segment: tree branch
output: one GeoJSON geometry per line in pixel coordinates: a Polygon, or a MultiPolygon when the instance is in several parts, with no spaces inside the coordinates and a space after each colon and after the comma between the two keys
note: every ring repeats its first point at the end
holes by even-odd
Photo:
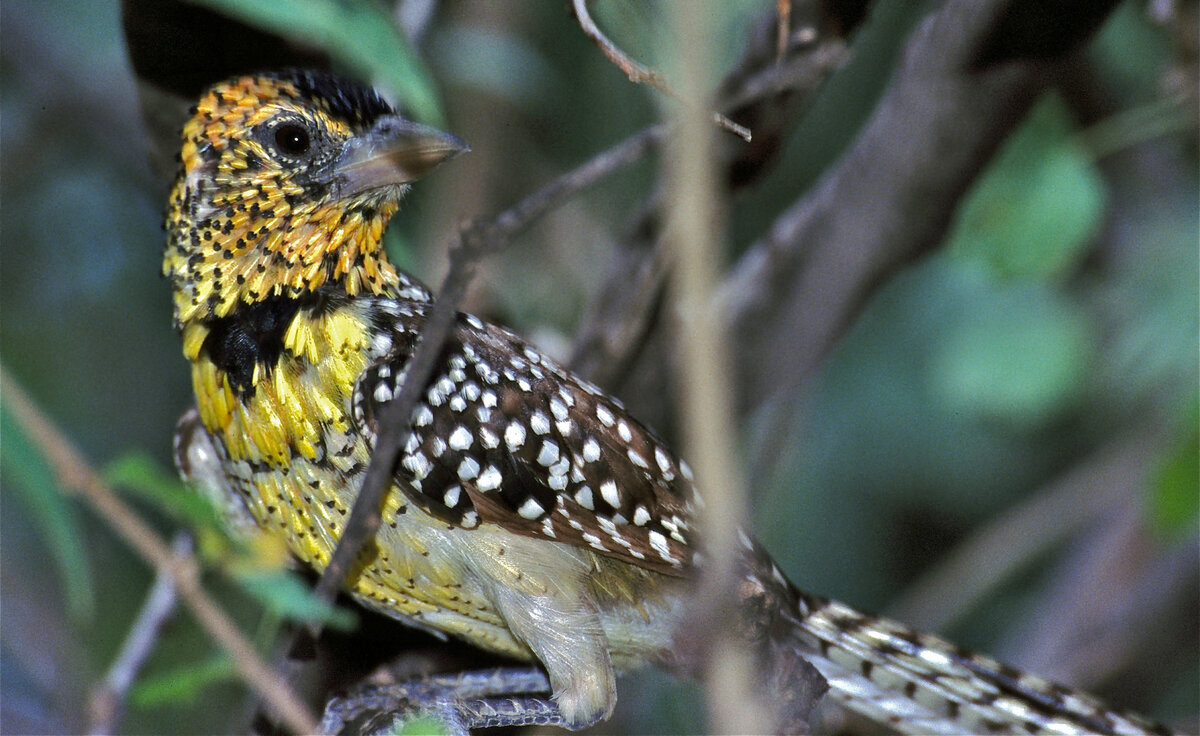
{"type": "MultiPolygon", "coordinates": [[[[631,83],[638,84],[646,84],[677,101],[683,101],[681,97],[668,86],[663,75],[655,70],[639,64],[618,48],[599,28],[590,15],[586,0],[572,0],[572,7],[584,33],[595,42],[605,56],[625,74],[631,83]]],[[[714,121],[721,127],[748,142],[752,139],[752,132],[745,127],[734,122],[719,112],[712,115],[714,121]]]]}
{"type": "MultiPolygon", "coordinates": [[[[124,698],[145,661],[153,650],[163,626],[177,608],[177,597],[174,583],[168,575],[159,571],[140,611],[119,652],[102,681],[91,692],[88,705],[89,723],[88,733],[97,736],[117,732],[124,708],[124,698]]],[[[176,535],[171,547],[176,559],[181,560],[192,554],[192,543],[189,534],[181,532],[176,535]]]]}
{"type": "Polygon", "coordinates": [[[240,676],[292,730],[298,733],[314,733],[318,723],[300,700],[271,669],[216,602],[205,593],[199,582],[200,572],[195,559],[189,556],[181,558],[112,491],[80,454],[7,374],[0,369],[0,390],[4,395],[6,404],[31,439],[42,451],[64,490],[73,491],[89,503],[117,534],[160,574],[168,577],[201,626],[230,656],[240,676]]]}
{"type": "MultiPolygon", "coordinates": [[[[778,161],[786,136],[799,120],[798,109],[814,95],[824,81],[848,57],[843,39],[820,35],[816,26],[798,22],[799,13],[791,14],[796,25],[789,30],[787,50],[782,61],[775,55],[776,19],[772,14],[761,18],[749,37],[742,59],[721,84],[717,105],[754,130],[754,141],[748,144],[725,138],[717,139],[716,164],[726,189],[723,198],[753,182],[778,161]]],[[[609,389],[620,385],[649,338],[659,316],[657,309],[668,267],[658,239],[662,216],[662,198],[657,198],[638,219],[636,226],[578,327],[568,366],[609,389]]]]}
{"type": "MultiPolygon", "coordinates": [[[[786,427],[808,381],[877,290],[893,274],[938,245],[949,228],[958,203],[1006,137],[1022,119],[1050,80],[1056,62],[1035,58],[995,58],[997,24],[1034,6],[1065,14],[1068,3],[1049,5],[1018,0],[953,0],[926,19],[910,39],[895,78],[853,146],[812,192],[780,217],[769,232],[739,260],[721,291],[721,299],[739,343],[737,351],[743,413],[768,404],[773,415],[756,467],[769,467],[789,436],[786,427]],[[986,49],[993,63],[978,65],[986,49]]],[[[1105,2],[1092,9],[1106,13],[1114,3],[1105,2]]],[[[1092,14],[1079,21],[1094,29],[1092,14]]]]}

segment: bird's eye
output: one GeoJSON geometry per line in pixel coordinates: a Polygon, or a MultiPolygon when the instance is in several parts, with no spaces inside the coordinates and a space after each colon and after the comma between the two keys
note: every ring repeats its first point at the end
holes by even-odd
{"type": "Polygon", "coordinates": [[[311,143],[308,131],[302,125],[291,123],[281,125],[275,130],[274,139],[276,146],[280,152],[292,156],[299,156],[308,152],[311,143]]]}

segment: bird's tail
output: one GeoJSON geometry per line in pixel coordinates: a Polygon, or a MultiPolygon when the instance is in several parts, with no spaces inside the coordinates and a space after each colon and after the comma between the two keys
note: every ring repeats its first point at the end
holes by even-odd
{"type": "Polygon", "coordinates": [[[787,655],[805,660],[818,670],[830,686],[828,696],[850,710],[904,734],[1019,733],[1165,735],[1174,731],[1136,715],[1115,711],[1091,695],[1056,684],[956,646],[936,636],[920,633],[898,622],[866,615],[842,604],[805,593],[790,582],[761,548],[747,537],[747,587],[759,599],[753,607],[761,611],[765,600],[775,609],[766,632],[775,670],[787,655]]]}

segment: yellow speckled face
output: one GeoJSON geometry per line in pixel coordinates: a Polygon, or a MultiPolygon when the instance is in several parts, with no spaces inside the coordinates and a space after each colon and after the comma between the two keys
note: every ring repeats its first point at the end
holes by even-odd
{"type": "Polygon", "coordinates": [[[193,320],[228,316],[239,303],[255,303],[274,296],[294,296],[335,282],[352,296],[364,291],[380,294],[396,287],[398,277],[379,251],[382,232],[407,187],[402,182],[347,194],[338,189],[339,163],[354,137],[364,134],[377,121],[395,113],[374,91],[355,85],[327,85],[323,77],[296,72],[272,76],[243,77],[214,87],[201,100],[184,129],[181,174],[173,190],[167,222],[170,235],[163,271],[175,282],[176,320],[181,325],[193,320]]]}
{"type": "Polygon", "coordinates": [[[202,163],[197,151],[207,148],[225,153],[224,164],[231,165],[251,154],[266,158],[275,156],[275,152],[269,152],[261,145],[252,146],[253,151],[239,150],[237,143],[260,132],[258,126],[273,120],[270,132],[294,119],[300,121],[309,118],[332,137],[349,138],[351,131],[349,125],[330,116],[327,111],[306,101],[301,104],[298,90],[294,82],[267,80],[257,77],[244,77],[213,89],[198,103],[193,117],[185,127],[183,157],[186,172],[190,173],[202,163]]]}

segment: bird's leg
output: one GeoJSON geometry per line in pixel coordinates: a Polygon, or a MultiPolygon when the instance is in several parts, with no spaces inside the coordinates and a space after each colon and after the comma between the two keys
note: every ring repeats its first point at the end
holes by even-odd
{"type": "Polygon", "coordinates": [[[327,705],[321,723],[322,733],[334,734],[349,730],[356,732],[376,732],[421,717],[430,717],[443,724],[448,733],[465,736],[471,729],[509,726],[542,725],[566,726],[567,722],[549,695],[550,685],[546,674],[536,666],[471,671],[433,676],[391,685],[366,684],[345,696],[332,699],[327,705]]]}

